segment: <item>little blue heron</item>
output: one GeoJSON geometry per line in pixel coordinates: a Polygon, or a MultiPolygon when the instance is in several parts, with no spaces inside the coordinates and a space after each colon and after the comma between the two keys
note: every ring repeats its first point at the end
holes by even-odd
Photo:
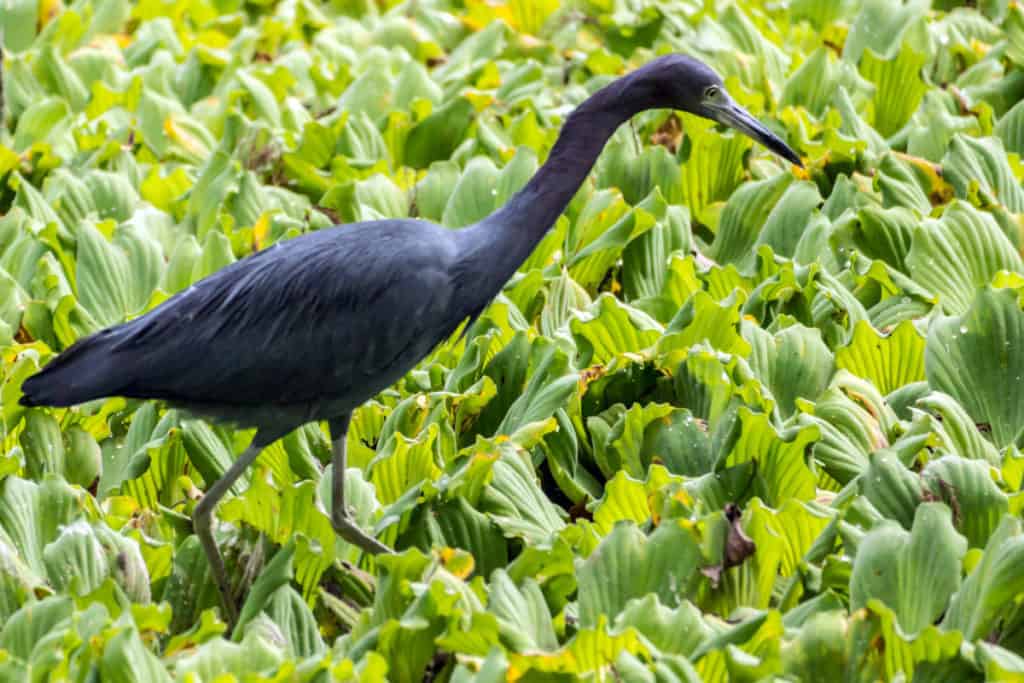
{"type": "Polygon", "coordinates": [[[332,523],[339,536],[370,554],[392,551],[355,524],[344,502],[345,439],[352,411],[403,376],[463,323],[470,325],[508,281],[557,219],[585,179],[610,136],[623,123],[641,111],[662,108],[687,111],[741,131],[793,163],[802,165],[797,154],[729,97],[719,76],[704,63],[684,55],[663,56],[598,90],[569,115],[547,161],[507,204],[476,224],[455,231],[420,220],[380,220],[333,227],[285,241],[229,265],[175,295],[145,315],[78,340],[22,385],[24,406],[68,406],[107,396],[159,399],[200,417],[257,430],[251,444],[195,506],[193,521],[230,621],[237,615],[224,565],[212,534],[212,514],[218,502],[264,447],[309,421],[328,421],[332,441],[332,523]]]}

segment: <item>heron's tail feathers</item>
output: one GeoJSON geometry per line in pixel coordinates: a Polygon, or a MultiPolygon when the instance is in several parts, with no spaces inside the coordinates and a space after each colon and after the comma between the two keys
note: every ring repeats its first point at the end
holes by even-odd
{"type": "Polygon", "coordinates": [[[24,406],[70,406],[98,398],[117,394],[120,387],[117,377],[120,373],[114,372],[116,362],[110,348],[110,337],[114,330],[105,330],[76,342],[55,358],[39,372],[26,380],[22,386],[23,395],[19,403],[24,406]]]}

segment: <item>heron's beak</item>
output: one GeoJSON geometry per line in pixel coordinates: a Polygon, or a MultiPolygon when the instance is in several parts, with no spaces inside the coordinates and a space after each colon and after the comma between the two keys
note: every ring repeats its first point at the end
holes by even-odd
{"type": "Polygon", "coordinates": [[[726,95],[721,102],[707,103],[706,106],[711,118],[718,122],[741,132],[793,163],[803,168],[803,164],[798,154],[743,108],[726,95]]]}

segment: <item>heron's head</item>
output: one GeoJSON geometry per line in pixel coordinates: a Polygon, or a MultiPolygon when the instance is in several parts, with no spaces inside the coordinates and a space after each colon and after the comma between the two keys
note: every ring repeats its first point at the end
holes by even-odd
{"type": "Polygon", "coordinates": [[[656,98],[659,106],[681,110],[709,119],[739,131],[795,164],[803,166],[799,156],[784,142],[741,106],[734,101],[725,88],[722,78],[704,62],[685,55],[673,54],[656,59],[637,72],[645,72],[638,83],[656,98]]]}

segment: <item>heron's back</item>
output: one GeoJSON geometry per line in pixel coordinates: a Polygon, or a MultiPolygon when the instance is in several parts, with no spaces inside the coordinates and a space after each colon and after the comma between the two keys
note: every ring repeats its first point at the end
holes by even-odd
{"type": "Polygon", "coordinates": [[[353,409],[399,379],[454,330],[465,315],[453,301],[452,271],[457,255],[452,233],[427,222],[408,220],[389,220],[348,225],[313,233],[277,245],[227,267],[184,290],[140,318],[81,339],[23,385],[26,405],[70,405],[109,395],[163,399],[204,416],[250,426],[288,429],[313,419],[326,419],[353,409]]]}

